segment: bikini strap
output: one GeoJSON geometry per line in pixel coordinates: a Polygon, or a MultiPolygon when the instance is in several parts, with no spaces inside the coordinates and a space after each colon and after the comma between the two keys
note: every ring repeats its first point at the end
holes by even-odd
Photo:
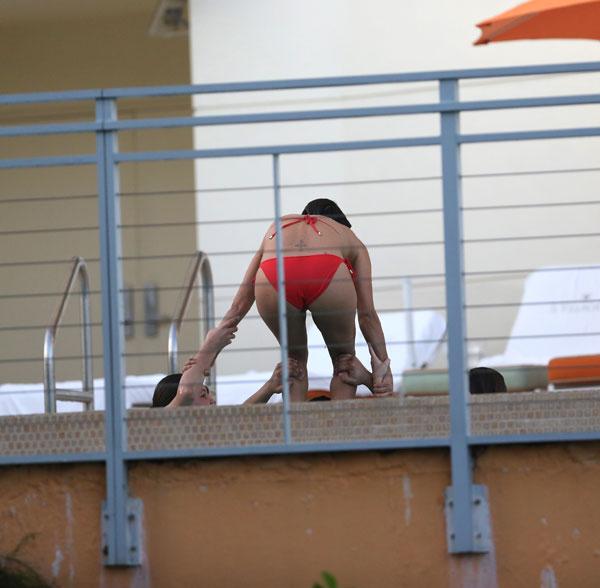
{"type": "MultiPolygon", "coordinates": [[[[317,235],[321,236],[321,232],[316,228],[316,224],[320,219],[312,215],[307,214],[299,218],[293,220],[287,223],[282,226],[282,230],[290,226],[303,222],[310,226],[317,235]]],[[[277,232],[273,232],[268,238],[273,239],[277,232]]]]}
{"type": "Polygon", "coordinates": [[[357,277],[356,272],[348,258],[343,258],[343,261],[349,271],[350,274],[353,280],[354,281],[355,281],[357,277]]]}

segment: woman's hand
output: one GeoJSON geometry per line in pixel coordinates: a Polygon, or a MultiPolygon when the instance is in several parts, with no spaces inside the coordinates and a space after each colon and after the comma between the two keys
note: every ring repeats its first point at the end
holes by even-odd
{"type": "Polygon", "coordinates": [[[347,354],[343,354],[337,357],[335,367],[335,375],[339,377],[344,383],[354,386],[365,385],[371,388],[372,380],[371,374],[355,355],[347,354]]]}
{"type": "Polygon", "coordinates": [[[381,361],[370,344],[368,344],[369,351],[371,356],[372,374],[372,379],[373,383],[372,392],[377,395],[390,394],[393,392],[393,378],[390,366],[390,360],[388,357],[385,361],[381,361]]]}
{"type": "Polygon", "coordinates": [[[212,355],[216,357],[224,347],[230,344],[235,337],[235,334],[238,330],[236,326],[237,323],[235,318],[221,321],[217,326],[208,332],[202,345],[200,351],[212,355]]]}

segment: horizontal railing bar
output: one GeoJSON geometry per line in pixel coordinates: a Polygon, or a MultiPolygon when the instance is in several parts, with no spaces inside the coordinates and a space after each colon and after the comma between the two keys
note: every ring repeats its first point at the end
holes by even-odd
{"type": "MultiPolygon", "coordinates": [[[[178,449],[161,449],[141,451],[126,451],[123,456],[126,461],[159,460],[239,456],[314,453],[356,451],[370,451],[399,449],[444,448],[449,446],[449,438],[424,438],[418,439],[369,440],[328,443],[303,443],[268,445],[178,449]]],[[[600,432],[592,431],[589,432],[572,432],[534,433],[504,436],[500,435],[471,435],[467,439],[470,446],[538,443],[600,441],[600,432]]],[[[85,453],[32,455],[0,455],[0,466],[27,464],[76,463],[105,461],[106,455],[102,452],[85,453]]]]}
{"type": "MultiPolygon", "coordinates": [[[[478,310],[509,307],[528,307],[558,305],[568,305],[600,303],[600,298],[584,299],[536,301],[514,301],[468,304],[463,305],[466,310],[478,310]]],[[[403,307],[383,308],[377,312],[381,314],[409,311],[413,312],[430,310],[445,311],[445,305],[428,305],[426,306],[414,306],[409,309],[403,307]]],[[[46,324],[37,324],[33,325],[0,325],[0,332],[13,332],[37,330],[48,328],[46,324]]],[[[187,317],[182,319],[181,323],[200,323],[210,320],[221,321],[224,317],[220,315],[208,317],[187,317]]],[[[131,326],[146,325],[148,320],[141,319],[124,321],[120,324],[131,326]]],[[[320,311],[320,316],[334,316],[348,313],[345,310],[320,311]]],[[[82,328],[83,322],[61,324],[61,329],[82,328]]],[[[270,315],[262,313],[264,315],[247,315],[244,320],[257,320],[270,315]]],[[[102,326],[103,322],[91,322],[90,327],[97,328],[102,326]]],[[[139,292],[145,291],[140,288],[127,290],[139,292]]],[[[160,292],[168,288],[158,288],[160,292]]],[[[202,286],[198,286],[193,289],[202,289],[202,286]]],[[[445,286],[441,282],[440,287],[445,286]]],[[[276,312],[271,316],[277,316],[276,312]]],[[[558,333],[555,337],[561,337],[558,333]]],[[[398,290],[403,286],[399,285],[398,290]]],[[[403,279],[399,277],[393,279],[403,279]]]]}
{"type": "Polygon", "coordinates": [[[499,270],[500,269],[490,270],[464,271],[464,276],[481,276],[494,275],[519,274],[537,272],[555,272],[579,270],[593,270],[600,269],[600,265],[583,265],[579,266],[573,265],[574,266],[531,268],[522,268],[499,270]]]}
{"type": "MultiPolygon", "coordinates": [[[[142,229],[171,228],[195,226],[206,226],[236,224],[261,223],[273,222],[272,217],[219,219],[203,221],[190,221],[122,224],[117,227],[121,229],[142,229]]],[[[502,210],[546,208],[594,205],[600,204],[600,200],[591,200],[587,201],[561,202],[546,202],[526,204],[506,204],[486,206],[470,206],[462,207],[462,211],[469,212],[494,211],[502,210]]],[[[443,213],[443,208],[426,208],[422,209],[410,209],[370,212],[352,213],[351,218],[412,215],[417,214],[443,213]]],[[[8,231],[0,231],[0,236],[14,234],[25,234],[32,231],[43,232],[78,230],[86,230],[88,229],[66,228],[57,229],[44,229],[8,231]]]]}
{"type": "MultiPolygon", "coordinates": [[[[298,189],[318,187],[328,187],[362,185],[373,185],[395,183],[406,183],[426,181],[437,181],[442,179],[441,176],[415,176],[413,177],[382,179],[374,179],[322,182],[318,182],[287,184],[281,184],[281,189],[298,189]]],[[[175,190],[171,190],[136,192],[121,192],[119,195],[123,197],[159,196],[164,196],[190,194],[204,194],[230,192],[265,191],[272,190],[272,186],[268,185],[251,185],[249,186],[240,186],[175,190]]]]}
{"type": "Polygon", "coordinates": [[[112,122],[107,126],[108,130],[123,130],[189,127],[265,123],[322,120],[334,120],[338,119],[415,114],[423,114],[440,112],[437,104],[418,104],[414,105],[373,107],[279,112],[256,113],[236,115],[225,115],[139,119],[135,120],[123,120],[112,122]]]}
{"type": "MultiPolygon", "coordinates": [[[[298,189],[320,187],[328,187],[362,185],[371,185],[428,181],[435,181],[442,180],[440,175],[434,176],[420,176],[397,178],[370,179],[339,181],[317,182],[282,184],[280,189],[298,189]]],[[[272,190],[272,185],[253,185],[249,186],[238,186],[176,190],[171,190],[136,192],[122,192],[118,195],[122,197],[161,196],[192,194],[201,194],[251,191],[272,190]]],[[[498,177],[513,177],[534,175],[557,174],[579,173],[596,172],[600,171],[600,167],[592,167],[590,168],[570,168],[547,170],[531,170],[508,172],[490,172],[462,174],[462,179],[476,179],[498,177]]]]}
{"type": "Polygon", "coordinates": [[[478,68],[462,70],[447,70],[398,74],[380,74],[356,76],[345,76],[318,78],[304,78],[284,80],[206,84],[187,86],[171,86],[140,88],[118,88],[103,90],[103,98],[126,98],[197,94],[205,94],[317,88],[421,82],[434,82],[447,79],[461,79],[494,78],[512,76],[526,76],[537,75],[587,73],[600,71],[600,62],[586,62],[582,63],[572,63],[492,68],[478,68]]]}
{"type": "MultiPolygon", "coordinates": [[[[7,267],[33,266],[38,265],[57,265],[66,264],[71,261],[70,259],[62,260],[59,259],[55,260],[35,260],[27,261],[5,262],[0,262],[0,268],[7,267]]],[[[101,260],[98,258],[86,258],[87,263],[97,263],[101,260]]]]}
{"type": "Polygon", "coordinates": [[[63,156],[41,157],[13,159],[0,159],[0,169],[32,168],[39,167],[48,167],[65,166],[80,165],[97,164],[96,155],[72,155],[70,156],[63,156]]]}
{"type": "Polygon", "coordinates": [[[356,76],[342,76],[263,81],[151,87],[99,89],[53,92],[8,94],[0,95],[0,105],[7,105],[90,100],[102,98],[136,98],[181,95],[225,93],[317,88],[423,82],[436,82],[440,80],[455,79],[467,80],[471,79],[562,74],[590,73],[600,71],[600,62],[583,62],[525,66],[447,70],[389,74],[375,74],[356,76]]]}
{"type": "MultiPolygon", "coordinates": [[[[298,189],[320,187],[329,187],[363,185],[372,185],[429,181],[435,181],[442,180],[440,175],[434,176],[420,176],[396,178],[349,180],[345,181],[312,182],[304,183],[282,184],[280,189],[298,189]]],[[[195,194],[272,190],[272,185],[251,185],[249,186],[238,186],[174,190],[170,190],[135,192],[120,192],[120,197],[161,196],[195,194]]],[[[476,179],[498,177],[511,177],[552,174],[584,173],[600,171],[600,167],[592,167],[590,168],[570,168],[547,170],[531,170],[508,172],[490,172],[462,174],[462,179],[476,179]]]]}
{"type": "Polygon", "coordinates": [[[543,443],[566,442],[589,441],[596,441],[600,440],[600,431],[592,431],[588,432],[570,432],[532,433],[528,433],[513,435],[472,435],[467,438],[468,444],[472,446],[477,445],[497,445],[527,443],[543,443]]]}
{"type": "Polygon", "coordinates": [[[203,116],[151,118],[131,120],[121,120],[105,123],[104,130],[131,130],[249,124],[356,118],[432,114],[456,111],[460,112],[575,105],[592,104],[600,104],[600,94],[579,95],[493,100],[416,104],[407,105],[295,111],[203,116]]]}
{"type": "Polygon", "coordinates": [[[89,90],[64,91],[54,92],[27,93],[7,94],[0,94],[0,105],[33,104],[42,103],[79,101],[99,99],[102,95],[102,90],[96,89],[89,90]]]}
{"type": "Polygon", "coordinates": [[[467,244],[474,243],[502,242],[525,241],[534,240],[557,239],[580,238],[588,238],[599,237],[600,233],[576,233],[572,234],[558,234],[560,235],[552,234],[540,235],[520,236],[500,237],[480,238],[464,239],[463,243],[467,244]]]}
{"type": "MultiPolygon", "coordinates": [[[[273,222],[272,216],[260,218],[219,219],[204,221],[188,221],[174,222],[123,224],[117,228],[128,229],[168,228],[173,227],[230,224],[262,223],[273,222]]],[[[486,206],[466,206],[461,209],[466,212],[477,211],[489,211],[520,209],[572,206],[599,205],[600,200],[585,200],[587,201],[561,202],[545,202],[526,204],[505,204],[486,206]]],[[[352,213],[352,218],[365,217],[438,213],[443,212],[443,208],[426,208],[424,209],[414,209],[392,210],[377,212],[370,212],[352,213]]],[[[43,231],[47,232],[69,230],[88,230],[68,227],[56,229],[38,229],[10,231],[2,231],[0,235],[43,231]]]]}
{"type": "MultiPolygon", "coordinates": [[[[205,221],[190,221],[170,222],[125,224],[117,225],[121,229],[134,229],[165,228],[189,226],[200,226],[230,224],[265,223],[273,223],[273,217],[265,217],[261,218],[218,219],[205,221]]],[[[443,212],[443,208],[429,208],[425,209],[415,209],[393,210],[352,213],[351,218],[361,218],[402,215],[439,213],[443,212]]],[[[0,235],[11,233],[11,231],[3,232],[0,231],[0,235]]]]}
{"type": "Polygon", "coordinates": [[[562,304],[568,305],[573,304],[583,304],[600,302],[598,298],[591,299],[563,300],[537,301],[527,301],[529,302],[521,301],[503,302],[491,303],[469,304],[464,305],[466,309],[480,309],[506,307],[521,306],[525,307],[532,306],[542,306],[562,304]]]}
{"type": "MultiPolygon", "coordinates": [[[[443,241],[419,241],[411,242],[392,243],[370,244],[368,249],[375,249],[399,247],[434,246],[438,246],[443,245],[443,241]]],[[[118,259],[122,261],[129,261],[167,259],[174,259],[189,258],[189,254],[179,254],[165,254],[129,256],[123,256],[118,259]]],[[[256,253],[256,250],[251,250],[246,250],[219,251],[209,252],[210,257],[234,255],[247,255],[256,253]]],[[[320,249],[316,247],[306,247],[304,251],[316,250],[320,249]]],[[[0,263],[0,268],[4,265],[13,265],[0,263]]]]}
{"type": "Polygon", "coordinates": [[[81,122],[77,123],[58,123],[48,124],[26,125],[0,127],[0,137],[37,136],[55,134],[70,134],[92,132],[100,131],[102,128],[102,124],[97,122],[81,122]]]}
{"type": "Polygon", "coordinates": [[[32,197],[25,196],[21,198],[17,198],[13,197],[4,199],[0,199],[0,204],[19,204],[33,202],[46,202],[51,203],[62,200],[73,200],[97,198],[97,194],[89,194],[83,195],[70,195],[60,196],[42,197],[38,196],[32,197]]]}
{"type": "Polygon", "coordinates": [[[0,231],[0,237],[5,236],[13,236],[33,234],[52,234],[56,233],[59,234],[67,232],[71,232],[94,231],[98,230],[99,226],[83,226],[79,227],[64,227],[48,228],[30,229],[14,230],[0,231]]]}
{"type": "Polygon", "coordinates": [[[115,155],[115,160],[120,163],[127,162],[135,162],[169,160],[195,159],[273,155],[278,154],[297,154],[321,152],[381,149],[409,147],[434,146],[441,142],[438,136],[401,139],[390,139],[366,141],[358,141],[323,143],[290,145],[279,145],[196,150],[180,150],[137,152],[123,152],[115,155]]]}
{"type": "Polygon", "coordinates": [[[584,168],[564,168],[550,169],[528,170],[519,171],[497,172],[493,172],[471,173],[461,174],[461,179],[474,179],[502,177],[513,177],[537,175],[567,174],[572,173],[581,173],[596,172],[600,171],[600,167],[588,167],[584,168]]]}
{"type": "Polygon", "coordinates": [[[529,140],[557,139],[566,138],[570,138],[591,137],[600,136],[600,127],[589,127],[587,128],[578,128],[547,130],[531,131],[520,131],[472,134],[462,134],[457,137],[458,142],[463,144],[493,142],[499,142],[529,140]]]}
{"type": "MultiPolygon", "coordinates": [[[[278,351],[280,346],[264,346],[262,347],[234,347],[226,349],[222,352],[227,354],[234,353],[265,352],[278,351]]],[[[398,341],[386,341],[388,347],[424,343],[430,344],[435,343],[439,343],[439,339],[427,339],[417,339],[398,341]]],[[[125,353],[121,353],[124,358],[142,357],[164,357],[164,350],[162,351],[135,352],[125,353]]],[[[0,358],[0,364],[39,361],[42,357],[24,357],[22,358],[0,358]]],[[[82,359],[82,355],[71,355],[67,356],[56,356],[55,361],[70,361],[82,359]]],[[[185,355],[194,355],[199,349],[194,349],[180,350],[179,353],[185,355]]],[[[323,345],[308,345],[308,349],[320,349],[323,345]]],[[[91,357],[95,359],[101,359],[103,354],[92,354],[91,357]]],[[[355,347],[366,347],[368,344],[358,342],[355,347]]],[[[298,346],[289,346],[290,349],[300,348],[298,346]]],[[[509,335],[503,338],[508,339],[509,335]]]]}
{"type": "Polygon", "coordinates": [[[465,340],[470,341],[491,341],[493,340],[500,341],[509,339],[514,340],[532,340],[543,339],[566,338],[589,337],[596,337],[600,336],[600,332],[580,332],[578,333],[556,333],[517,335],[506,334],[508,335],[472,336],[466,337],[465,340]]]}
{"type": "Polygon", "coordinates": [[[468,212],[474,211],[476,212],[490,210],[496,211],[505,209],[509,210],[520,209],[543,208],[548,208],[568,206],[575,206],[596,205],[600,204],[600,200],[587,200],[589,201],[557,202],[546,202],[526,204],[507,204],[487,206],[471,206],[463,207],[462,210],[468,212]]]}
{"type": "Polygon", "coordinates": [[[56,454],[24,455],[0,455],[0,466],[7,466],[25,464],[40,464],[63,463],[101,462],[106,460],[106,455],[102,452],[91,452],[89,453],[56,454]]]}
{"type": "Polygon", "coordinates": [[[161,459],[178,459],[196,457],[216,457],[231,456],[309,453],[326,452],[388,450],[406,448],[443,448],[449,446],[449,440],[445,438],[424,438],[417,439],[370,440],[327,443],[301,443],[226,447],[177,449],[172,450],[162,449],[143,451],[125,451],[124,460],[131,461],[161,459]]]}
{"type": "MultiPolygon", "coordinates": [[[[379,276],[372,276],[371,280],[374,282],[380,281],[399,280],[407,278],[412,279],[422,279],[443,278],[445,274],[441,273],[419,274],[406,274],[379,276]]],[[[8,294],[0,294],[0,299],[7,299],[25,297],[51,297],[62,296],[62,292],[55,291],[53,292],[20,292],[8,294]]],[[[181,285],[166,285],[164,286],[157,286],[157,291],[180,291],[181,285]]],[[[214,288],[238,288],[241,283],[222,283],[214,284],[214,288]]],[[[142,287],[133,287],[119,290],[122,293],[126,291],[137,292],[143,292],[146,290],[142,287]]],[[[90,290],[89,295],[101,295],[101,290],[90,290]]],[[[193,287],[197,290],[202,290],[202,286],[198,284],[193,287]]]]}

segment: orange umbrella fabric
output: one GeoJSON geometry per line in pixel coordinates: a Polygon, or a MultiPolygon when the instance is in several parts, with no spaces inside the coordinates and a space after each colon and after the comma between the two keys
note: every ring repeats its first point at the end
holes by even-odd
{"type": "Polygon", "coordinates": [[[600,0],[531,0],[492,18],[477,24],[481,31],[481,37],[473,44],[478,45],[491,42],[524,39],[568,38],[596,39],[600,41],[600,0]]]}

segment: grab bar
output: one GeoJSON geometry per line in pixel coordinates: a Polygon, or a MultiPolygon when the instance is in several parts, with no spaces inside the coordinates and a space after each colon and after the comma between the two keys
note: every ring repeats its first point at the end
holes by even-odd
{"type": "MultiPolygon", "coordinates": [[[[191,295],[199,271],[201,275],[203,321],[202,341],[206,336],[209,330],[214,327],[214,288],[211,268],[208,256],[201,251],[197,251],[189,276],[182,301],[178,311],[170,324],[168,340],[168,368],[170,373],[178,372],[178,335],[191,295]]],[[[213,364],[207,384],[216,397],[216,368],[213,364]]]]}
{"type": "Polygon", "coordinates": [[[57,400],[81,402],[85,404],[85,410],[91,410],[93,401],[93,386],[91,340],[91,328],[89,294],[89,277],[85,260],[80,257],[75,257],[71,274],[53,322],[45,331],[44,346],[44,397],[46,413],[55,413],[57,400]],[[54,350],[56,334],[61,321],[67,302],[77,278],[79,278],[81,293],[82,339],[83,355],[83,371],[82,390],[73,390],[63,389],[57,390],[56,386],[54,365],[55,363],[54,350]]]}

